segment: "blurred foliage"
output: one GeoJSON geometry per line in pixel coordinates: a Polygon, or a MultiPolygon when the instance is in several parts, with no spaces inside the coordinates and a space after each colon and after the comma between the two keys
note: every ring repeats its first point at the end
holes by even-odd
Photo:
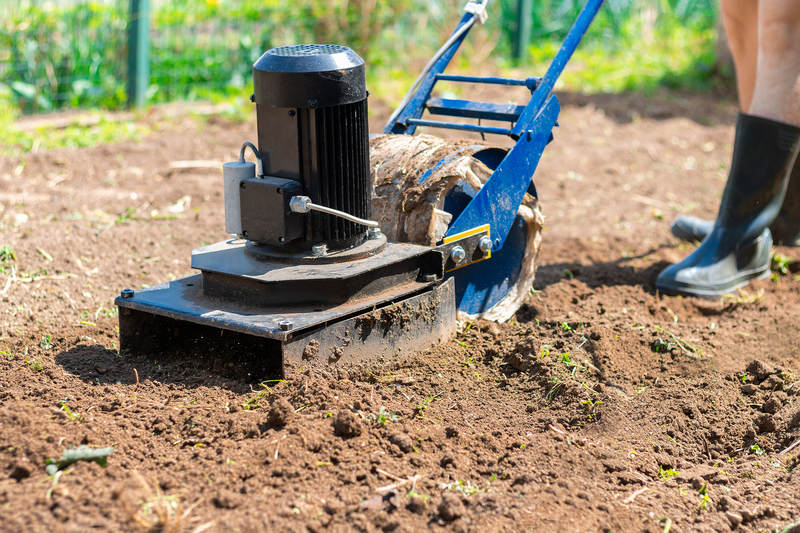
{"type": "MultiPolygon", "coordinates": [[[[280,45],[317,42],[347,44],[367,60],[370,86],[373,96],[393,95],[392,102],[399,99],[422,66],[456,24],[465,0],[156,0],[152,0],[150,101],[157,102],[249,94],[252,63],[267,49],[280,45]]],[[[8,100],[12,100],[26,113],[73,107],[118,108],[125,104],[128,0],[100,0],[20,1],[0,0],[0,121],[9,119],[8,100]]],[[[595,91],[646,90],[657,86],[707,88],[713,81],[716,0],[607,0],[564,76],[562,85],[574,90],[595,91]]],[[[539,73],[555,52],[585,0],[537,0],[534,5],[533,35],[528,56],[516,63],[509,58],[516,24],[516,0],[493,0],[486,28],[474,30],[453,67],[475,73],[499,72],[521,67],[530,73],[539,73]]]]}

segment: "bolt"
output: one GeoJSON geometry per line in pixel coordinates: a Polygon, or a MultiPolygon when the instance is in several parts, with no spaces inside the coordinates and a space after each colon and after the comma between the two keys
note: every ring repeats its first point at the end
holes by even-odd
{"type": "Polygon", "coordinates": [[[248,232],[249,231],[245,230],[242,232],[242,236],[245,238],[249,237],[248,236],[248,232]]]}
{"type": "Polygon", "coordinates": [[[121,297],[124,298],[130,298],[134,297],[134,290],[130,289],[131,288],[126,288],[121,291],[121,297]]]}
{"type": "Polygon", "coordinates": [[[457,246],[452,248],[450,253],[450,257],[453,262],[457,264],[461,262],[467,256],[464,250],[461,246],[457,246]]]}
{"type": "Polygon", "coordinates": [[[290,117],[294,117],[296,115],[296,111],[294,110],[290,110],[289,109],[288,114],[290,117]]]}
{"type": "Polygon", "coordinates": [[[485,254],[490,250],[492,246],[492,242],[489,236],[483,236],[480,240],[478,245],[480,250],[485,254]]]}
{"type": "Polygon", "coordinates": [[[500,238],[496,238],[494,242],[493,250],[494,249],[498,249],[501,243],[501,242],[500,238]]]}
{"type": "Polygon", "coordinates": [[[382,235],[381,230],[378,228],[372,227],[367,229],[367,238],[371,240],[373,240],[380,239],[382,235]]]}
{"type": "Polygon", "coordinates": [[[319,257],[327,255],[327,245],[325,244],[317,244],[312,246],[312,254],[319,257]]]}
{"type": "Polygon", "coordinates": [[[308,103],[308,107],[312,109],[316,108],[318,104],[318,101],[316,100],[309,100],[308,103]]]}
{"type": "Polygon", "coordinates": [[[279,322],[279,324],[280,330],[284,331],[288,331],[292,329],[293,328],[293,324],[291,321],[287,320],[283,320],[279,322]]]}
{"type": "Polygon", "coordinates": [[[246,189],[246,183],[242,181],[241,183],[240,181],[240,188],[242,189],[246,189]]]}
{"type": "Polygon", "coordinates": [[[276,190],[276,191],[278,195],[282,195],[282,191],[283,192],[282,188],[278,187],[276,190]]]}
{"type": "Polygon", "coordinates": [[[425,282],[427,283],[436,281],[436,275],[434,274],[428,273],[430,274],[422,274],[420,277],[420,281],[425,282]]]}
{"type": "Polygon", "coordinates": [[[255,97],[254,93],[250,95],[250,100],[251,102],[255,102],[255,97]]]}
{"type": "Polygon", "coordinates": [[[280,243],[284,243],[285,242],[285,238],[281,236],[281,237],[278,238],[278,240],[280,243]]]}

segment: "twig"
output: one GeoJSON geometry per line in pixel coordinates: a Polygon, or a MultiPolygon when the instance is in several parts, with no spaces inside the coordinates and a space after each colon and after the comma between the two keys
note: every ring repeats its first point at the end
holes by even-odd
{"type": "Polygon", "coordinates": [[[670,530],[672,525],[672,521],[669,517],[668,519],[667,517],[663,533],[669,533],[670,530]]]}
{"type": "Polygon", "coordinates": [[[134,399],[135,397],[135,392],[137,391],[139,384],[139,379],[138,372],[136,368],[133,368],[136,377],[136,381],[133,391],[132,389],[131,398],[134,399]]]}
{"type": "Polygon", "coordinates": [[[412,487],[415,487],[417,480],[421,477],[418,475],[416,475],[407,479],[401,480],[396,483],[382,487],[375,490],[378,492],[387,492],[406,485],[409,483],[412,483],[412,487]]]}
{"type": "Polygon", "coordinates": [[[376,472],[377,472],[386,476],[396,481],[405,481],[404,479],[394,475],[384,470],[377,468],[376,467],[376,472]]]}
{"type": "Polygon", "coordinates": [[[551,425],[549,425],[548,428],[553,431],[554,431],[563,435],[565,435],[567,434],[563,431],[551,425]]]}
{"type": "Polygon", "coordinates": [[[276,445],[276,448],[274,454],[274,459],[277,460],[278,458],[279,453],[280,441],[278,441],[276,445]]]}
{"type": "Polygon", "coordinates": [[[69,302],[73,310],[77,310],[77,306],[73,300],[64,289],[61,289],[61,293],[62,292],[69,302]]]}
{"type": "Polygon", "coordinates": [[[778,454],[783,455],[787,453],[795,448],[799,445],[800,445],[800,438],[797,439],[797,440],[788,447],[778,454]]]}
{"type": "Polygon", "coordinates": [[[628,504],[633,502],[637,496],[638,496],[650,489],[648,487],[644,487],[640,489],[635,491],[625,498],[622,502],[623,503],[628,504]]]}

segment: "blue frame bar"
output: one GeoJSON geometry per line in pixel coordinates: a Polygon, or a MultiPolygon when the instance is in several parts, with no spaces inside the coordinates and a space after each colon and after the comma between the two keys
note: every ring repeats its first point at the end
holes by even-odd
{"type": "Polygon", "coordinates": [[[488,120],[516,122],[524,110],[525,106],[510,104],[498,104],[460,100],[445,99],[432,97],[424,104],[428,112],[433,115],[452,116],[488,120]]]}
{"type": "Polygon", "coordinates": [[[436,128],[448,129],[481,133],[486,133],[504,135],[508,135],[511,130],[507,128],[503,128],[461,123],[456,123],[416,119],[408,119],[408,123],[415,126],[438,127],[436,128]]]}
{"type": "Polygon", "coordinates": [[[469,76],[440,74],[435,77],[437,81],[461,82],[468,83],[476,83],[500,85],[519,86],[526,86],[526,80],[522,79],[505,78],[495,77],[469,76]]]}

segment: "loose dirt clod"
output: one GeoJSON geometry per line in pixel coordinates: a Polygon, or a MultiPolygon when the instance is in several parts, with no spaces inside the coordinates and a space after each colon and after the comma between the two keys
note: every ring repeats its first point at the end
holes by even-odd
{"type": "Polygon", "coordinates": [[[345,437],[355,437],[361,435],[362,431],[362,426],[357,414],[347,410],[342,410],[337,413],[334,423],[334,427],[339,434],[345,437]]]}
{"type": "Polygon", "coordinates": [[[453,521],[461,517],[466,513],[466,509],[459,496],[452,492],[444,492],[442,495],[442,501],[438,506],[437,510],[442,518],[447,521],[453,521]]]}
{"type": "Polygon", "coordinates": [[[268,413],[267,422],[272,425],[279,426],[284,426],[289,423],[295,414],[295,410],[291,403],[285,398],[280,397],[276,399],[272,404],[268,413]]]}

